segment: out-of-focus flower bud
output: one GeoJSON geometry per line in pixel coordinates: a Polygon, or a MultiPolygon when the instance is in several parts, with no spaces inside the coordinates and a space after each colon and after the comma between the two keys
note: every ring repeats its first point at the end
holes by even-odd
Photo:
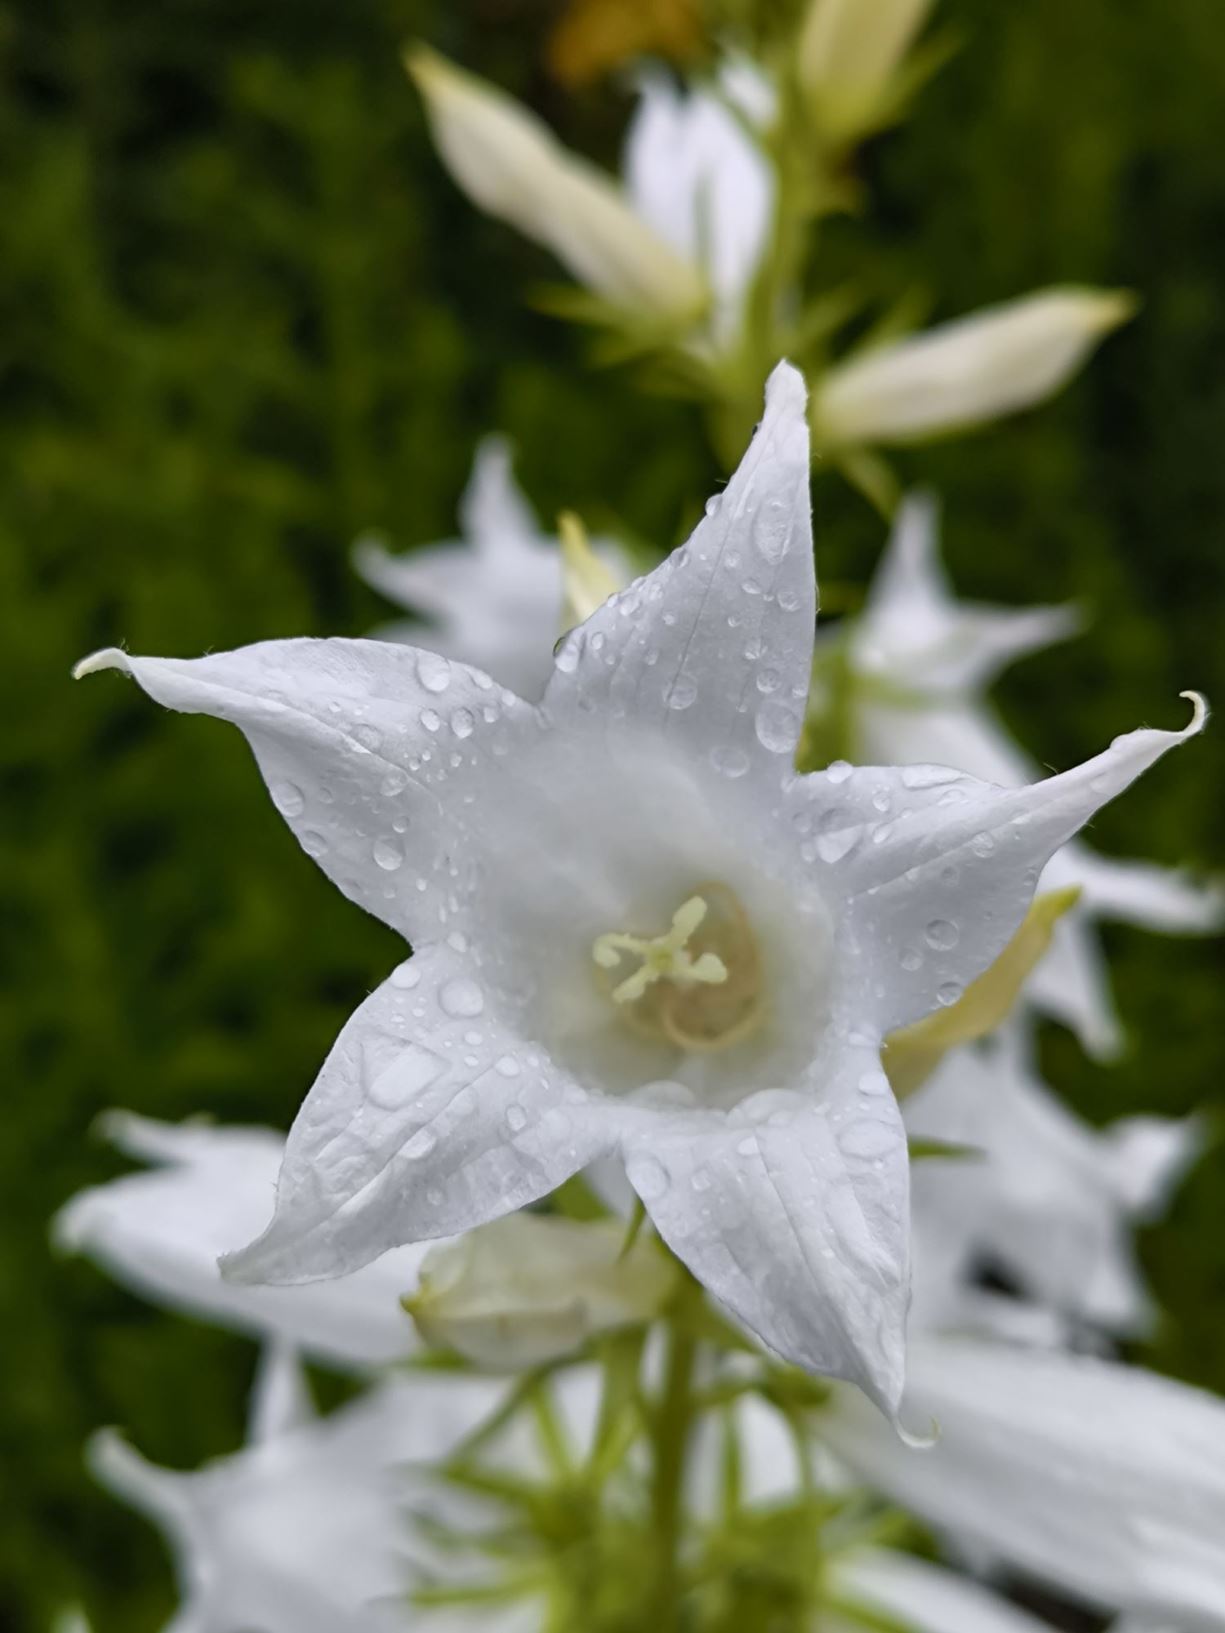
{"type": "Polygon", "coordinates": [[[659,319],[689,321],[702,311],[708,294],[698,273],[634,213],[618,186],[598,169],[565,149],[533,114],[493,86],[461,70],[428,49],[417,48],[407,56],[406,65],[424,99],[435,142],[455,180],[480,208],[510,223],[552,251],[578,279],[613,305],[659,319]]]}
{"type": "Polygon", "coordinates": [[[889,121],[897,110],[897,76],[903,60],[932,7],[932,0],[811,0],[801,31],[798,55],[799,75],[821,135],[833,145],[849,144],[889,121]]]}
{"type": "Polygon", "coordinates": [[[1135,300],[1125,292],[1070,288],[1042,291],[868,351],[834,367],[821,381],[813,405],[814,434],[818,445],[832,448],[918,441],[979,424],[1033,406],[1062,387],[1105,335],[1131,317],[1135,300]]]}
{"type": "Polygon", "coordinates": [[[403,1301],[426,1343],[455,1350],[480,1366],[511,1370],[536,1365],[573,1351],[594,1334],[654,1319],[674,1289],[677,1267],[650,1239],[640,1239],[623,1253],[627,1227],[620,1220],[581,1222],[559,1217],[517,1213],[434,1249],[423,1263],[418,1290],[403,1301]]]}

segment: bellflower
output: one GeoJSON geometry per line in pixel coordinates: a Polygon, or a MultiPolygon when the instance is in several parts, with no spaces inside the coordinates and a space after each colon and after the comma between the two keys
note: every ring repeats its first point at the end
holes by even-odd
{"type": "Polygon", "coordinates": [[[979,425],[1035,405],[1063,388],[1097,343],[1132,315],[1134,303],[1124,292],[1053,287],[857,353],[834,365],[822,380],[812,411],[817,446],[832,450],[921,441],[979,425]]]}
{"type": "Polygon", "coordinates": [[[1225,1618],[1225,1403],[1189,1386],[1115,1363],[975,1339],[927,1338],[912,1342],[905,1411],[912,1418],[937,1421],[940,1439],[927,1451],[911,1452],[853,1392],[836,1386],[833,1404],[818,1418],[818,1432],[862,1479],[951,1537],[1098,1607],[1147,1614],[1185,1628],[1219,1627],[1225,1618]]]}
{"type": "MultiPolygon", "coordinates": [[[[422,1375],[387,1382],[324,1420],[278,1421],[258,1398],[253,1414],[260,1431],[253,1445],[187,1474],[150,1465],[111,1430],[94,1436],[89,1459],[97,1479],[163,1529],[175,1553],[183,1602],[166,1633],[378,1633],[415,1624],[404,1600],[416,1582],[406,1501],[412,1490],[404,1464],[444,1458],[491,1408],[496,1398],[486,1380],[422,1375]]],[[[259,1385],[284,1398],[293,1390],[276,1370],[259,1385]]],[[[489,1608],[489,1619],[475,1625],[505,1633],[497,1610],[489,1608]]]]}
{"type": "Polygon", "coordinates": [[[86,1254],[143,1297],[261,1337],[289,1341],[314,1357],[342,1367],[368,1368],[389,1364],[418,1348],[412,1325],[399,1307],[399,1298],[415,1286],[425,1247],[404,1246],[346,1277],[296,1288],[245,1285],[221,1279],[217,1257],[247,1241],[265,1222],[286,1145],[282,1136],[263,1128],[220,1128],[200,1123],[164,1124],[124,1113],[109,1114],[105,1132],[121,1150],[154,1166],[77,1194],[60,1210],[53,1228],[59,1247],[86,1254]]]}
{"type": "MultiPolygon", "coordinates": [[[[938,559],[935,509],[929,499],[913,496],[904,503],[864,608],[848,639],[850,736],[857,757],[894,764],[944,763],[1004,787],[1019,786],[1034,777],[1037,767],[1011,739],[983,698],[986,687],[1009,662],[1073,633],[1079,623],[1075,610],[1063,607],[1006,608],[960,602],[953,595],[938,559]]],[[[1205,932],[1221,926],[1225,901],[1218,887],[1201,888],[1183,874],[1146,864],[1103,858],[1076,840],[1058,853],[1043,876],[1043,889],[1081,888],[1081,900],[1056,928],[1054,944],[1027,988],[1034,1003],[1071,1026],[1093,1054],[1110,1054],[1121,1041],[1101,955],[1090,925],[1093,918],[1119,919],[1170,932],[1205,932]]]]}
{"type": "Polygon", "coordinates": [[[680,94],[659,74],[642,78],[640,105],[627,137],[625,187],[562,146],[533,114],[499,90],[425,50],[412,54],[408,66],[423,96],[436,144],[453,177],[478,206],[513,225],[551,250],[580,282],[632,321],[674,326],[682,334],[708,312],[713,341],[734,340],[746,293],[764,249],[773,214],[773,173],[749,131],[749,118],[733,108],[745,70],[729,78],[730,95],[700,88],[680,94]]]}
{"type": "Polygon", "coordinates": [[[1044,862],[1098,808],[1204,723],[1202,700],[1183,732],[1134,731],[1079,768],[1025,788],[1004,790],[942,768],[832,767],[811,777],[793,771],[812,665],[815,604],[805,392],[799,374],[782,364],[771,378],[763,422],[740,468],[682,550],[606,604],[562,644],[541,706],[529,706],[479,672],[391,642],[285,640],[193,660],[135,658],[111,648],[78,669],[121,668],[165,706],[227,718],[245,730],[276,804],[307,850],[348,895],[403,933],[416,949],[346,1025],[289,1135],[272,1224],[227,1266],[239,1280],[295,1281],[346,1273],[398,1244],[465,1230],[536,1200],[595,1159],[618,1154],[663,1240],[764,1342],[803,1367],[855,1380],[891,1413],[901,1395],[907,1287],[908,1172],[904,1127],[879,1059],[884,1034],[956,999],[1017,930],[1044,862]]]}
{"type": "Polygon", "coordinates": [[[979,1051],[958,1051],[906,1105],[906,1124],[912,1137],[936,1139],[976,1149],[979,1159],[921,1165],[913,1178],[915,1215],[923,1238],[939,1237],[946,1248],[939,1256],[954,1261],[965,1278],[983,1259],[1010,1274],[1024,1294],[1057,1311],[1123,1335],[1144,1332],[1153,1312],[1131,1245],[1130,1224],[1159,1212],[1178,1178],[1203,1144],[1201,1129],[1195,1119],[1127,1118],[1099,1132],[1078,1118],[1040,1081],[1013,1038],[1005,1035],[979,1051]]]}
{"type": "MultiPolygon", "coordinates": [[[[460,508],[461,538],[393,555],[373,537],[360,540],[353,555],[357,571],[376,589],[417,616],[412,622],[396,622],[377,632],[387,638],[408,642],[478,665],[500,683],[535,701],[541,694],[552,668],[551,653],[565,624],[563,549],[557,538],[546,535],[514,479],[508,444],[500,437],[488,437],[479,446],[460,508]]],[[[595,561],[604,566],[615,585],[627,582],[631,572],[623,552],[611,541],[597,540],[592,547],[595,561]]]]}

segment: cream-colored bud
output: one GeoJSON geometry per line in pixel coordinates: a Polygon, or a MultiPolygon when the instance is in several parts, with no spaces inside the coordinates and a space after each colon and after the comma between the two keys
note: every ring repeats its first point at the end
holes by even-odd
{"type": "Polygon", "coordinates": [[[435,143],[455,180],[479,207],[511,224],[552,251],[574,276],[610,303],[634,313],[681,322],[697,317],[707,303],[707,291],[699,272],[659,237],[633,210],[617,184],[603,172],[567,150],[531,112],[492,85],[461,70],[433,52],[419,47],[407,55],[406,65],[424,99],[435,143]]]}
{"type": "Polygon", "coordinates": [[[1135,301],[1127,293],[1068,287],[1035,293],[867,352],[833,368],[820,383],[814,397],[813,422],[817,446],[837,447],[918,441],[982,423],[1029,407],[1060,390],[1104,336],[1133,315],[1135,301]]]}
{"type": "Polygon", "coordinates": [[[417,1292],[403,1301],[427,1344],[454,1350],[481,1366],[510,1371],[567,1355],[597,1333],[649,1321],[658,1313],[675,1288],[677,1267],[650,1238],[640,1238],[625,1253],[626,1227],[620,1220],[581,1222],[560,1217],[517,1213],[431,1250],[423,1263],[417,1292]]]}
{"type": "Polygon", "coordinates": [[[932,7],[932,0],[812,0],[801,29],[798,53],[799,75],[819,130],[831,143],[849,143],[879,127],[893,113],[895,75],[932,7]]]}

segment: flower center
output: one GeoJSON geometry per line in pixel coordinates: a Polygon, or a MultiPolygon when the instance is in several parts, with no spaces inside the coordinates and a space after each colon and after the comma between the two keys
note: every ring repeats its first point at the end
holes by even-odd
{"type": "Polygon", "coordinates": [[[722,1050],[752,1034],[764,1014],[759,950],[742,905],[729,887],[713,882],[703,885],[674,911],[669,929],[652,937],[612,930],[596,938],[591,950],[600,983],[633,1031],[698,1053],[722,1050]]]}

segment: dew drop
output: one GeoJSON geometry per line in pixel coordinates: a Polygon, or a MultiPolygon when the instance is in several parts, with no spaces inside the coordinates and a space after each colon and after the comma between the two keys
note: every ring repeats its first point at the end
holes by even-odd
{"type": "Polygon", "coordinates": [[[485,1003],[483,994],[476,982],[466,977],[458,977],[446,983],[441,990],[439,1000],[442,1007],[447,1014],[455,1018],[472,1017],[482,1013],[485,1003]]]}
{"type": "Polygon", "coordinates": [[[329,842],[323,834],[315,830],[307,830],[302,833],[300,840],[302,847],[308,855],[314,858],[320,858],[326,854],[329,848],[329,842]]]}
{"type": "Polygon", "coordinates": [[[665,694],[665,701],[668,708],[674,711],[681,711],[690,707],[696,700],[699,688],[691,678],[679,675],[665,694]]]}
{"type": "Polygon", "coordinates": [[[960,983],[950,980],[939,987],[936,994],[938,1003],[944,1007],[949,1007],[958,1002],[964,992],[960,983]]]}
{"type": "Polygon", "coordinates": [[[847,780],[852,774],[852,767],[846,760],[835,760],[827,767],[826,776],[828,781],[835,784],[839,784],[847,780]]]}
{"type": "Polygon", "coordinates": [[[272,784],[270,791],[273,801],[276,807],[285,818],[292,818],[301,814],[305,807],[305,796],[298,786],[290,782],[283,781],[272,784]]]}
{"type": "Polygon", "coordinates": [[[382,741],[382,734],[374,727],[367,724],[360,724],[355,727],[353,735],[358,744],[366,751],[375,752],[380,748],[382,741]]]}
{"type": "Polygon", "coordinates": [[[461,707],[453,711],[450,722],[452,730],[456,737],[464,739],[471,735],[475,726],[474,718],[470,710],[461,707]]]}
{"type": "Polygon", "coordinates": [[[721,507],[721,495],[713,495],[706,500],[704,508],[704,512],[707,517],[713,517],[717,515],[721,507]]]}
{"type": "Polygon", "coordinates": [[[780,672],[776,668],[767,667],[757,673],[755,682],[757,690],[761,693],[767,695],[771,694],[778,690],[782,678],[780,672]]]}
{"type": "Polygon", "coordinates": [[[769,700],[758,709],[755,720],[755,729],[758,740],[769,752],[784,753],[792,750],[798,738],[800,727],[800,721],[796,714],[787,704],[774,700],[769,700]]]}
{"type": "Polygon", "coordinates": [[[510,1054],[504,1054],[495,1061],[495,1069],[503,1078],[513,1079],[520,1075],[521,1069],[517,1058],[510,1054]]]}
{"type": "Polygon", "coordinates": [[[960,938],[959,930],[955,924],[948,920],[936,919],[928,923],[924,933],[927,944],[935,950],[947,951],[956,947],[960,938]]]}
{"type": "Polygon", "coordinates": [[[399,842],[391,837],[381,837],[375,840],[373,847],[373,858],[377,865],[386,872],[394,872],[402,866],[404,858],[399,842]]]}
{"type": "Polygon", "coordinates": [[[991,854],[996,848],[995,838],[989,832],[983,831],[975,835],[970,842],[970,849],[977,857],[984,858],[991,854]]]}
{"type": "Polygon", "coordinates": [[[423,709],[419,715],[420,722],[424,729],[431,733],[435,733],[440,729],[442,722],[441,717],[434,709],[423,709]]]}
{"type": "Polygon", "coordinates": [[[779,609],[785,612],[793,612],[799,609],[801,603],[799,594],[793,589],[786,588],[778,590],[776,598],[779,609]]]}
{"type": "Polygon", "coordinates": [[[414,960],[410,958],[399,965],[393,970],[389,978],[391,985],[401,990],[410,990],[418,985],[420,978],[420,973],[414,960]]]}
{"type": "Polygon", "coordinates": [[[433,694],[439,694],[446,691],[451,683],[452,675],[451,666],[447,659],[433,652],[422,651],[418,654],[416,667],[418,679],[424,689],[433,694]]]}
{"type": "Polygon", "coordinates": [[[374,1074],[366,1083],[366,1095],[369,1100],[384,1109],[395,1110],[410,1102],[434,1082],[447,1069],[442,1057],[416,1043],[401,1047],[391,1064],[374,1074]]]}
{"type": "Polygon", "coordinates": [[[670,1184],[667,1172],[657,1159],[648,1155],[635,1155],[627,1163],[627,1175],[631,1184],[642,1200],[647,1203],[657,1200],[665,1194],[670,1184]]]}
{"type": "Polygon", "coordinates": [[[524,1129],[528,1120],[527,1113],[521,1105],[516,1103],[507,1108],[506,1115],[506,1125],[512,1133],[518,1133],[524,1129]]]}
{"type": "Polygon", "coordinates": [[[383,779],[381,786],[381,792],[388,797],[393,797],[401,793],[407,788],[409,779],[406,773],[398,768],[391,768],[383,779]]]}
{"type": "Polygon", "coordinates": [[[922,954],[915,948],[905,948],[900,955],[899,962],[903,970],[913,973],[921,968],[923,961],[922,954]]]}
{"type": "Polygon", "coordinates": [[[748,753],[739,747],[722,745],[710,750],[710,762],[715,770],[730,779],[735,779],[744,775],[749,770],[750,762],[748,753]]]}

